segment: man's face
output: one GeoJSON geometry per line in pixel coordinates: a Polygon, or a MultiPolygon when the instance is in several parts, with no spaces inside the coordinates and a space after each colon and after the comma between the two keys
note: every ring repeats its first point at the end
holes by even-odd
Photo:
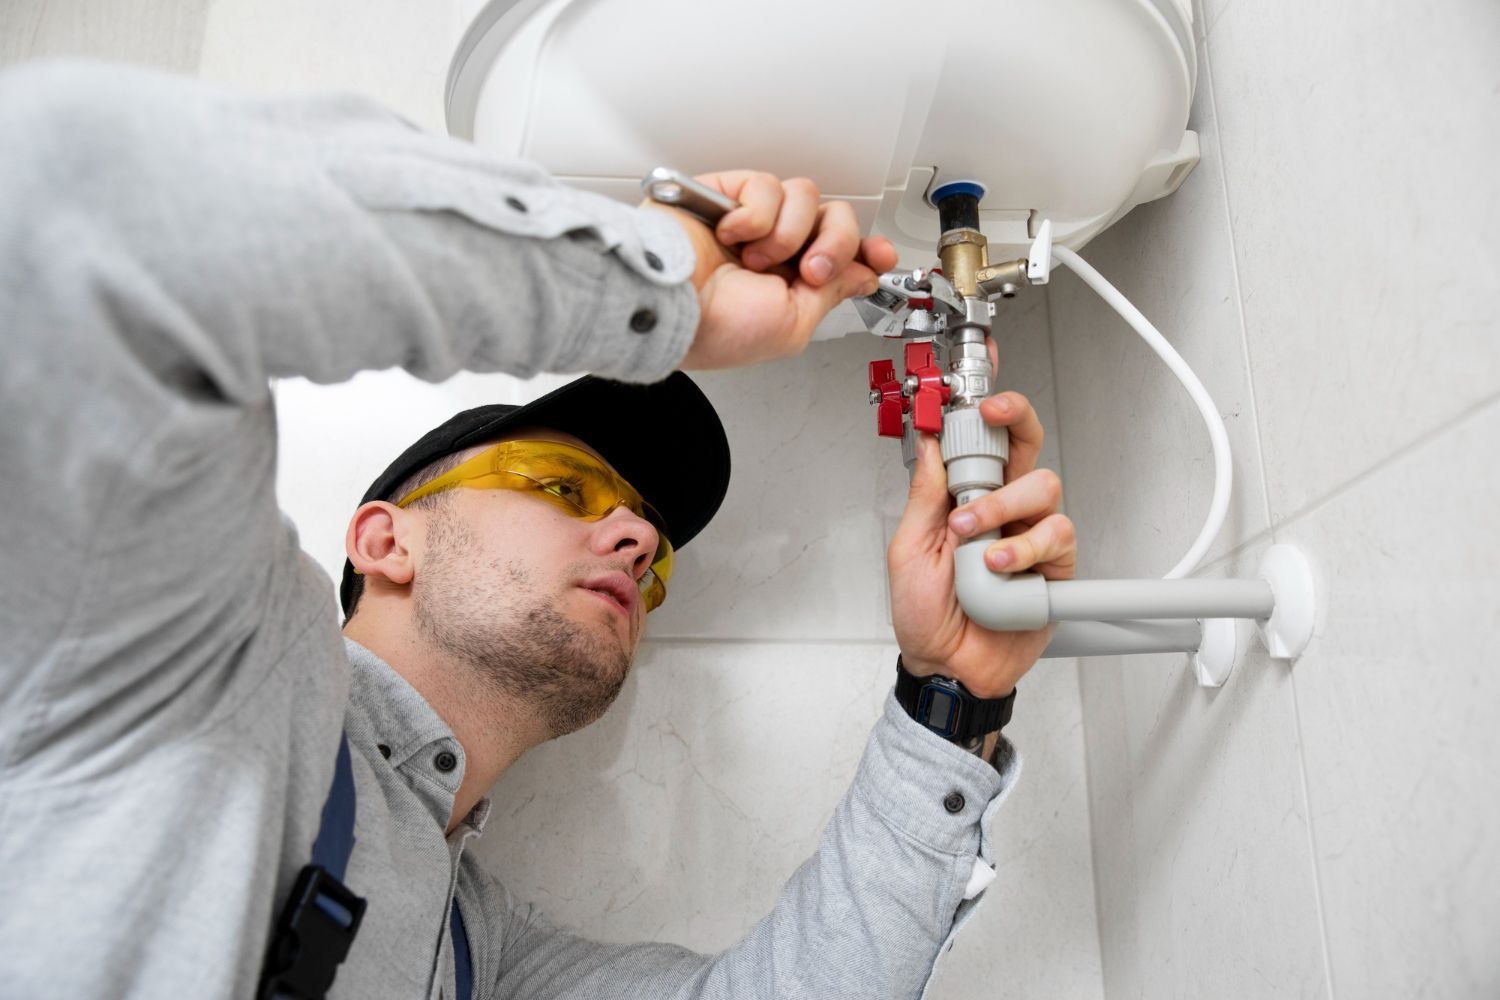
{"type": "MultiPolygon", "coordinates": [[[[602,715],[622,686],[644,629],[645,609],[637,585],[653,558],[658,540],[654,527],[622,506],[597,521],[585,521],[534,495],[514,490],[455,488],[435,508],[421,511],[427,526],[413,582],[413,620],[425,639],[453,656],[471,664],[502,691],[539,705],[555,735],[575,730],[602,715]]],[[[559,441],[595,453],[576,437],[544,429],[525,427],[504,438],[559,441]]],[[[465,460],[494,442],[465,451],[465,460]]]]}

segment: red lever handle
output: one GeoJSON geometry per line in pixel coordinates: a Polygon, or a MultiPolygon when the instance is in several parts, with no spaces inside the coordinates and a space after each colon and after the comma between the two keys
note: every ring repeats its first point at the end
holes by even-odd
{"type": "Polygon", "coordinates": [[[943,382],[943,372],[937,364],[931,343],[907,343],[905,349],[906,375],[916,377],[919,386],[912,396],[912,423],[915,430],[936,434],[942,431],[943,407],[951,398],[951,388],[943,382]]]}
{"type": "Polygon", "coordinates": [[[871,391],[881,394],[877,410],[877,431],[880,436],[895,437],[903,437],[903,416],[910,408],[910,401],[901,393],[901,382],[897,380],[893,362],[889,360],[870,361],[869,368],[869,383],[871,391]]]}

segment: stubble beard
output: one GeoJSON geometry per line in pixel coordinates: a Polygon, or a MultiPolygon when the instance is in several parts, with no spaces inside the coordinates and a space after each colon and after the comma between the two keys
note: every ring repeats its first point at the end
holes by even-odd
{"type": "MultiPolygon", "coordinates": [[[[471,667],[481,687],[532,710],[553,738],[573,732],[599,719],[618,696],[631,664],[631,653],[615,636],[606,639],[562,614],[555,604],[562,596],[541,589],[535,576],[520,561],[500,559],[478,573],[463,564],[463,553],[477,551],[475,540],[457,515],[441,508],[434,511],[428,541],[428,558],[413,593],[413,622],[425,640],[449,656],[471,667]]],[[[568,580],[575,575],[571,569],[561,575],[568,580]]],[[[576,575],[587,576],[585,566],[576,575]]]]}

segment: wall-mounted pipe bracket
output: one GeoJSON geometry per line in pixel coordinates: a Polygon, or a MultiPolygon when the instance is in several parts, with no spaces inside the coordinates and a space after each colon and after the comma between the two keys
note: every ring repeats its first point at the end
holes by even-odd
{"type": "MultiPolygon", "coordinates": [[[[1293,660],[1302,653],[1312,636],[1315,613],[1315,583],[1309,560],[1293,545],[1277,544],[1268,549],[1259,567],[1259,577],[1269,585],[1274,596],[1274,606],[1270,617],[1256,620],[1256,629],[1270,656],[1277,659],[1293,660]]],[[[1204,620],[1201,645],[1192,660],[1200,686],[1220,688],[1232,671],[1248,656],[1252,631],[1250,622],[1246,619],[1221,618],[1204,620]]]]}
{"type": "Polygon", "coordinates": [[[1232,618],[1213,618],[1202,621],[1202,643],[1191,661],[1200,687],[1220,688],[1232,672],[1248,655],[1253,628],[1248,620],[1232,618]]]}
{"type": "Polygon", "coordinates": [[[1260,634],[1271,656],[1275,658],[1293,660],[1300,656],[1312,638],[1316,614],[1315,577],[1309,560],[1296,546],[1284,543],[1271,546],[1260,563],[1259,575],[1269,583],[1275,596],[1275,607],[1269,618],[1258,622],[1260,634]]]}

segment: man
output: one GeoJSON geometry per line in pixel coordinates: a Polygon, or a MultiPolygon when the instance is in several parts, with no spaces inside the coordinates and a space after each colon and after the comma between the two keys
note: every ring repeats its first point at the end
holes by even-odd
{"type": "MultiPolygon", "coordinates": [[[[629,208],[566,190],[535,170],[414,132],[361,101],[258,101],[122,69],[56,66],[0,75],[0,125],[13,150],[0,164],[0,307],[8,350],[0,378],[0,498],[9,520],[0,615],[0,983],[23,996],[247,996],[261,984],[295,995],[297,937],[272,933],[288,913],[345,928],[358,905],[328,887],[302,911],[290,900],[308,861],[321,857],[368,906],[330,995],[353,997],[915,996],[988,872],[980,824],[1015,777],[1015,757],[994,731],[978,756],[925,730],[891,699],[816,855],[793,876],[774,911],[742,943],[715,957],[664,945],[602,946],[551,928],[477,866],[465,849],[486,821],[485,789],[527,748],[598,717],[623,681],[650,607],[671,585],[669,554],[711,517],[728,477],[717,418],[677,366],[728,367],[799,352],[826,311],[896,262],[885,241],[860,241],[848,205],[820,205],[813,185],[736,172],[709,179],[744,203],[712,232],[676,212],[629,208]],[[333,381],[392,363],[434,380],[460,370],[591,370],[634,386],[586,379],[528,407],[462,413],[409,448],[374,484],[348,527],[342,639],[323,577],[275,509],[273,375],[333,381]],[[667,416],[699,428],[686,456],[660,430],[667,416]]],[[[1011,484],[951,515],[934,441],[925,441],[908,508],[889,554],[897,595],[896,637],[911,675],[946,674],[998,705],[1041,651],[1046,634],[995,635],[969,624],[953,600],[951,554],[956,536],[1012,523],[1004,569],[1071,573],[1072,527],[1058,514],[1056,477],[1030,470],[1041,431],[1025,401],[1009,393],[986,403],[986,417],[1017,432],[1011,484]]]]}

